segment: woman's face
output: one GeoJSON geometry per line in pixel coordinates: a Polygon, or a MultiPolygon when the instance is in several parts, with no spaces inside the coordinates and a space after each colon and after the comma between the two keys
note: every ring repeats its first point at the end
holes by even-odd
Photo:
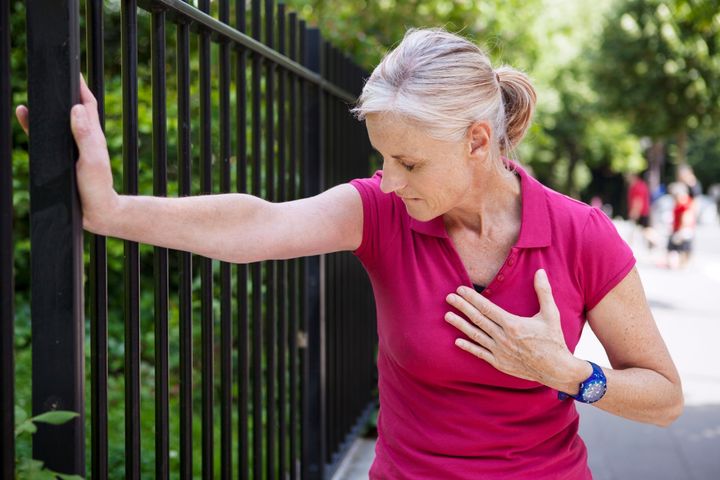
{"type": "Polygon", "coordinates": [[[393,192],[402,199],[410,216],[421,221],[427,221],[444,214],[461,204],[471,191],[476,170],[476,162],[487,148],[473,148],[470,137],[459,142],[438,140],[428,135],[427,131],[399,115],[374,113],[366,116],[366,125],[370,141],[373,146],[383,157],[383,175],[381,183],[381,190],[386,193],[393,192]]]}

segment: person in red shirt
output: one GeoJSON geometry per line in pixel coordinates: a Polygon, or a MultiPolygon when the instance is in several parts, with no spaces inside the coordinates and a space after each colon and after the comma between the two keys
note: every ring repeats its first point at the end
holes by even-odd
{"type": "Polygon", "coordinates": [[[677,268],[686,266],[689,260],[692,249],[692,244],[695,232],[695,213],[694,200],[690,195],[689,189],[687,185],[681,182],[675,182],[670,185],[668,190],[673,197],[675,202],[673,210],[673,218],[672,231],[668,241],[668,256],[667,263],[670,268],[677,268]]]}
{"type": "MultiPolygon", "coordinates": [[[[628,218],[635,223],[635,225],[641,229],[642,235],[647,243],[648,248],[654,248],[657,242],[655,233],[650,222],[650,193],[647,184],[640,175],[631,172],[628,176],[628,181],[629,185],[627,202],[628,206],[628,218]]],[[[628,241],[632,245],[636,229],[633,228],[628,241]]]]}
{"type": "MultiPolygon", "coordinates": [[[[115,193],[107,148],[94,97],[83,82],[81,88],[82,103],[71,110],[71,128],[78,145],[77,180],[85,228],[94,233],[191,252],[220,260],[243,263],[347,251],[354,251],[369,274],[375,294],[379,343],[378,364],[380,407],[376,458],[369,475],[372,480],[480,479],[591,480],[586,448],[578,433],[578,414],[571,398],[628,419],[667,427],[683,412],[683,397],[679,375],[651,314],[631,251],[604,213],[543,186],[510,157],[530,126],[537,95],[528,76],[508,66],[493,68],[487,55],[473,42],[441,29],[412,29],[373,71],[353,112],[366,125],[370,142],[383,158],[382,172],[331,188],[313,197],[275,204],[248,194],[205,195],[181,198],[125,195],[115,193]],[[606,350],[611,365],[601,367],[573,354],[584,324],[589,323],[606,350]]],[[[27,131],[28,110],[19,106],[17,116],[27,131]]]]}

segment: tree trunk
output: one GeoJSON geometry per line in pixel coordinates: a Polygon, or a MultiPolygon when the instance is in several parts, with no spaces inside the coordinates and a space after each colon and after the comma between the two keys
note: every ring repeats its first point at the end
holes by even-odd
{"type": "Polygon", "coordinates": [[[565,193],[569,196],[575,198],[579,198],[576,185],[574,180],[574,173],[579,160],[579,155],[575,144],[567,144],[569,154],[567,174],[564,187],[565,193]]]}
{"type": "Polygon", "coordinates": [[[649,167],[648,171],[647,180],[651,195],[656,192],[660,184],[662,168],[665,160],[665,154],[664,141],[660,139],[653,139],[653,142],[648,151],[648,163],[649,167]]]}
{"type": "Polygon", "coordinates": [[[574,156],[571,156],[569,160],[568,172],[565,184],[565,191],[568,196],[575,198],[579,197],[578,193],[574,179],[574,171],[575,171],[578,159],[574,156]]]}
{"type": "Polygon", "coordinates": [[[681,129],[677,134],[677,139],[676,137],[677,145],[677,162],[678,166],[687,164],[687,137],[688,137],[686,129],[681,129]]]}

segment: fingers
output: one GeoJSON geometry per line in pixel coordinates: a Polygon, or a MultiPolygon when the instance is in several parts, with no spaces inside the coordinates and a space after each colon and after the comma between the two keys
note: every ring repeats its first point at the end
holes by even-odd
{"type": "Polygon", "coordinates": [[[503,327],[504,325],[504,319],[510,314],[493,303],[475,290],[465,286],[459,286],[456,292],[459,297],[484,316],[503,327]]]}
{"type": "MultiPolygon", "coordinates": [[[[83,131],[87,125],[91,125],[95,123],[99,123],[99,118],[97,108],[97,103],[96,99],[84,80],[82,74],[80,74],[80,85],[81,105],[85,110],[83,118],[86,121],[82,124],[76,124],[77,129],[72,127],[73,121],[77,122],[81,120],[80,116],[75,120],[71,109],[71,126],[73,129],[73,133],[83,131]]],[[[16,117],[26,135],[29,135],[29,109],[24,105],[20,105],[15,109],[16,117]]]]}
{"type": "Polygon", "coordinates": [[[470,339],[474,342],[480,345],[486,349],[491,351],[495,342],[486,332],[472,324],[458,315],[452,312],[447,312],[445,315],[445,320],[449,323],[457,328],[465,334],[470,339]]]}
{"type": "Polygon", "coordinates": [[[483,313],[488,309],[481,310],[466,300],[466,299],[455,294],[450,294],[446,299],[448,303],[449,303],[461,312],[474,324],[484,331],[493,338],[497,338],[502,332],[502,325],[487,316],[483,313]]]}
{"type": "Polygon", "coordinates": [[[96,99],[86,83],[82,74],[80,74],[80,91],[81,103],[73,106],[71,110],[71,128],[77,144],[81,152],[86,153],[93,153],[94,149],[106,150],[106,143],[104,134],[100,125],[96,99]]]}
{"type": "Polygon", "coordinates": [[[16,116],[18,121],[26,135],[29,135],[29,112],[26,106],[20,104],[16,109],[16,116]]]}
{"type": "Polygon", "coordinates": [[[71,129],[79,150],[81,156],[88,155],[88,158],[103,158],[107,157],[107,148],[104,134],[97,120],[90,115],[87,108],[81,104],[75,104],[71,110],[71,129]]]}
{"type": "Polygon", "coordinates": [[[491,352],[485,348],[469,341],[464,339],[457,339],[454,344],[463,350],[464,350],[489,363],[495,367],[495,358],[491,352]]]}
{"type": "Polygon", "coordinates": [[[548,319],[558,317],[558,309],[553,297],[552,290],[547,274],[542,268],[536,271],[534,279],[534,284],[540,307],[540,311],[543,317],[548,319]]]}
{"type": "Polygon", "coordinates": [[[80,97],[82,105],[86,108],[87,113],[89,116],[91,122],[95,123],[95,122],[99,123],[99,117],[97,107],[97,101],[95,97],[90,89],[87,85],[82,74],[80,74],[80,97]]]}

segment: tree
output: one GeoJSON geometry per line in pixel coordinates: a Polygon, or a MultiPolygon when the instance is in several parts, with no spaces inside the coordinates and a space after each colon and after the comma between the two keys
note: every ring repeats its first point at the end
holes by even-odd
{"type": "Polygon", "coordinates": [[[441,26],[474,39],[488,50],[489,54],[497,61],[504,61],[523,69],[530,68],[539,54],[539,46],[533,31],[527,28],[539,14],[543,6],[542,0],[479,1],[419,0],[383,0],[377,1],[355,0],[345,0],[341,2],[330,2],[326,0],[288,0],[287,4],[301,13],[302,17],[320,26],[325,37],[368,69],[372,69],[387,51],[399,42],[408,28],[441,26]]]}
{"type": "Polygon", "coordinates": [[[720,62],[716,61],[720,45],[720,25],[715,14],[718,10],[718,0],[629,0],[620,3],[608,16],[600,40],[600,47],[593,61],[594,86],[601,95],[602,104],[608,112],[621,115],[628,120],[634,133],[652,138],[653,144],[649,153],[651,168],[654,172],[650,182],[656,185],[659,180],[659,172],[664,159],[664,144],[673,137],[677,143],[677,163],[686,163],[688,132],[700,126],[709,126],[720,118],[720,62]]]}

